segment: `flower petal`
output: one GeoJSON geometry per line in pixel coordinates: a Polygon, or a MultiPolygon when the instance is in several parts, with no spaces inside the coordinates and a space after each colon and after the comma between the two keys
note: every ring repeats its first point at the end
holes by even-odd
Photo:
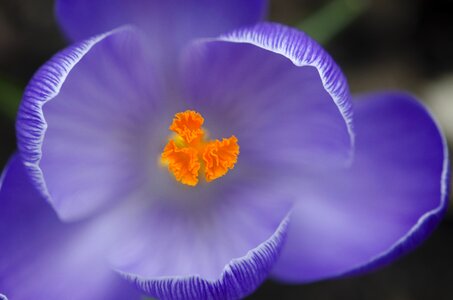
{"type": "Polygon", "coordinates": [[[312,174],[313,181],[300,188],[304,191],[293,214],[288,235],[288,240],[281,257],[273,272],[276,277],[282,280],[294,282],[304,282],[364,272],[389,263],[418,245],[432,232],[444,214],[447,203],[448,171],[448,153],[445,140],[431,116],[421,104],[415,101],[410,95],[394,92],[365,95],[357,99],[355,114],[357,141],[355,161],[350,170],[320,175],[312,174]]]}
{"type": "Polygon", "coordinates": [[[175,77],[174,73],[178,68],[177,63],[180,52],[184,45],[194,38],[215,36],[241,26],[254,24],[262,18],[267,8],[267,0],[167,0],[163,1],[159,0],[58,0],[57,5],[57,16],[62,27],[69,37],[76,41],[127,24],[134,24],[144,30],[148,39],[148,49],[154,64],[159,70],[160,76],[167,78],[170,82],[175,77]]]}
{"type": "Polygon", "coordinates": [[[128,279],[134,282],[146,293],[160,299],[237,299],[252,293],[267,276],[283,245],[288,219],[289,205],[282,205],[285,199],[279,197],[278,190],[275,186],[273,191],[244,185],[226,190],[212,189],[210,198],[205,194],[206,190],[183,186],[184,192],[180,199],[142,199],[141,206],[130,202],[130,206],[120,208],[116,217],[112,219],[111,224],[122,224],[116,231],[119,245],[112,247],[111,260],[113,268],[128,279]]]}
{"type": "Polygon", "coordinates": [[[20,108],[17,124],[19,148],[26,164],[32,174],[32,178],[44,195],[56,210],[60,218],[67,220],[73,220],[84,217],[125,197],[144,181],[145,171],[143,159],[147,159],[152,147],[152,140],[148,138],[156,120],[156,111],[162,114],[158,83],[147,58],[140,34],[132,28],[123,28],[90,39],[70,47],[55,56],[38,71],[27,87],[20,108]]]}
{"type": "Polygon", "coordinates": [[[0,292],[11,299],[19,300],[34,299],[119,299],[139,299],[139,295],[132,285],[127,283],[109,269],[99,252],[103,240],[101,236],[95,235],[93,224],[75,225],[68,226],[60,222],[51,208],[40,195],[31,184],[25,169],[19,157],[15,155],[10,161],[0,181],[0,239],[1,243],[0,262],[0,292]]]}
{"type": "Polygon", "coordinates": [[[60,0],[57,3],[57,16],[61,25],[70,38],[78,40],[107,31],[125,24],[136,24],[145,30],[151,38],[153,44],[166,51],[176,45],[181,45],[193,38],[214,36],[240,26],[249,25],[259,21],[263,17],[267,7],[267,0],[170,0],[164,1],[156,0],[60,0]]]}
{"type": "Polygon", "coordinates": [[[194,109],[207,116],[205,126],[215,138],[234,135],[239,139],[242,161],[257,165],[264,161],[290,168],[297,166],[329,166],[333,163],[343,165],[351,158],[353,140],[352,117],[350,98],[347,83],[341,71],[331,58],[318,44],[303,33],[290,28],[275,24],[260,24],[253,27],[235,31],[218,39],[198,41],[186,50],[182,74],[185,85],[186,108],[194,109]]]}

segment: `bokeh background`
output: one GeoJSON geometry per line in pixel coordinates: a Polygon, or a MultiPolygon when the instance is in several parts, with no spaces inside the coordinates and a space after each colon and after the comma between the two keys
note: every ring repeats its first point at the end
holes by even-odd
{"type": "MultiPolygon", "coordinates": [[[[424,101],[433,111],[442,125],[451,146],[453,142],[453,0],[271,0],[270,20],[298,27],[306,31],[324,45],[344,71],[349,81],[352,92],[357,93],[381,89],[401,89],[410,91],[424,101]]],[[[453,299],[453,212],[451,208],[437,231],[421,247],[392,265],[363,276],[304,285],[289,286],[270,281],[266,282],[250,299],[374,299],[397,300],[428,299],[453,299]]],[[[8,158],[15,150],[14,118],[23,88],[39,66],[67,44],[57,25],[53,12],[53,0],[0,0],[0,168],[4,166],[8,158]]]]}

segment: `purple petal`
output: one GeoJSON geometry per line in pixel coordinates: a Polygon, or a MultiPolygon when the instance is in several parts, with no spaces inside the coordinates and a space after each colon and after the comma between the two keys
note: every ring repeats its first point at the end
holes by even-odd
{"type": "Polygon", "coordinates": [[[159,95],[159,87],[146,55],[146,51],[141,42],[141,36],[131,28],[123,28],[82,42],[68,48],[55,56],[38,71],[27,87],[19,112],[17,126],[19,148],[26,164],[33,175],[32,179],[55,209],[60,217],[65,220],[73,220],[84,217],[125,197],[144,181],[146,176],[142,158],[148,158],[152,146],[149,130],[159,126],[154,126],[156,111],[162,114],[158,101],[164,98],[159,95]]]}
{"type": "Polygon", "coordinates": [[[144,30],[148,39],[147,49],[152,58],[154,64],[159,70],[161,78],[165,77],[170,81],[174,79],[177,68],[177,63],[180,52],[184,45],[194,38],[205,37],[213,37],[238,27],[254,24],[262,18],[267,7],[267,0],[164,0],[68,0],[59,0],[57,4],[57,16],[64,30],[71,39],[78,40],[107,31],[125,24],[134,24],[144,30]]]}
{"type": "Polygon", "coordinates": [[[343,164],[350,158],[353,141],[351,104],[347,83],[341,71],[328,54],[314,41],[303,33],[280,25],[272,24],[260,24],[253,27],[235,31],[218,39],[199,41],[187,50],[182,74],[186,87],[186,107],[199,111],[206,116],[206,126],[215,137],[237,135],[240,144],[242,162],[260,166],[265,162],[286,167],[298,165],[315,166],[328,165],[332,162],[343,164]]]}
{"type": "Polygon", "coordinates": [[[237,299],[252,293],[267,276],[283,245],[288,219],[289,205],[282,205],[286,202],[275,185],[272,189],[258,188],[244,184],[223,190],[216,187],[204,189],[181,188],[181,194],[179,198],[144,199],[134,203],[130,202],[119,208],[117,215],[110,220],[110,224],[121,225],[115,230],[119,245],[112,247],[111,258],[112,266],[148,294],[159,299],[237,299]]]}
{"type": "Polygon", "coordinates": [[[287,244],[273,273],[278,279],[294,282],[305,282],[368,271],[388,263],[417,246],[432,232],[444,214],[447,203],[448,171],[448,152],[444,138],[430,115],[423,106],[408,95],[394,92],[365,95],[355,102],[356,106],[355,115],[357,140],[355,160],[350,170],[319,175],[313,174],[312,181],[306,184],[298,205],[292,215],[287,244]]]}
{"type": "Polygon", "coordinates": [[[1,243],[0,262],[0,292],[11,299],[19,300],[32,299],[44,300],[59,299],[139,299],[139,295],[135,289],[110,270],[100,254],[103,238],[96,234],[96,223],[91,223],[68,226],[60,222],[52,209],[39,194],[31,184],[25,169],[19,157],[15,156],[10,161],[0,182],[0,239],[1,243]]]}
{"type": "Polygon", "coordinates": [[[157,0],[60,0],[57,3],[57,16],[61,25],[68,36],[74,40],[80,40],[112,29],[125,24],[134,24],[146,31],[151,41],[150,46],[154,55],[166,55],[193,38],[214,36],[241,26],[250,25],[258,21],[263,17],[267,7],[267,0],[169,0],[163,1],[157,0]]]}

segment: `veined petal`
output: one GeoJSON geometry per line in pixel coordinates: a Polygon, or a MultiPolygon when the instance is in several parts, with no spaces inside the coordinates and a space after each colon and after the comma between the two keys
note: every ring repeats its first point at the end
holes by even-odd
{"type": "Polygon", "coordinates": [[[96,229],[95,223],[73,224],[69,226],[60,222],[51,207],[45,201],[29,180],[26,170],[18,156],[14,156],[10,161],[0,180],[0,240],[1,244],[0,261],[0,292],[10,299],[21,300],[35,299],[40,300],[51,300],[62,299],[75,300],[84,299],[88,300],[109,299],[139,299],[139,294],[133,286],[122,279],[114,272],[112,272],[102,256],[103,238],[96,229]]]}
{"type": "Polygon", "coordinates": [[[278,256],[283,244],[288,220],[286,218],[281,224],[277,231],[267,240],[254,249],[250,250],[244,257],[234,259],[226,265],[219,278],[215,280],[209,280],[205,279],[200,276],[181,276],[157,278],[145,278],[132,274],[122,273],[124,277],[133,282],[145,292],[160,299],[237,299],[242,298],[250,294],[264,281],[278,256]]]}
{"type": "Polygon", "coordinates": [[[160,144],[153,143],[151,131],[155,129],[162,132],[163,136],[156,136],[160,142],[165,140],[165,130],[153,125],[157,117],[156,111],[165,118],[161,103],[160,88],[149,61],[139,33],[132,28],[127,27],[110,32],[73,45],[55,56],[38,71],[27,87],[18,113],[17,130],[19,149],[26,165],[32,175],[32,180],[56,210],[60,218],[67,220],[73,220],[87,216],[112,203],[126,197],[147,179],[146,163],[154,152],[156,156],[161,151],[160,144]]]}
{"type": "Polygon", "coordinates": [[[332,172],[328,174],[313,174],[312,181],[307,183],[292,216],[287,243],[280,259],[273,272],[278,279],[294,282],[304,282],[365,272],[389,263],[418,245],[428,236],[441,220],[447,206],[448,184],[448,152],[445,140],[437,125],[425,108],[409,95],[395,92],[364,95],[355,102],[357,144],[355,160],[351,168],[342,172],[332,172]]]}
{"type": "Polygon", "coordinates": [[[289,205],[284,205],[286,199],[279,195],[278,187],[268,188],[251,187],[245,184],[222,190],[218,188],[210,191],[210,196],[199,190],[184,186],[184,193],[181,199],[170,199],[166,198],[143,201],[118,209],[118,214],[109,222],[123,225],[116,232],[119,245],[112,247],[111,258],[112,267],[151,296],[161,299],[239,299],[253,292],[267,276],[283,245],[288,221],[289,205]]]}
{"type": "Polygon", "coordinates": [[[317,168],[344,165],[351,159],[353,150],[352,111],[348,87],[341,71],[328,54],[313,40],[300,31],[275,24],[260,24],[253,27],[238,30],[217,39],[199,40],[185,51],[182,75],[185,91],[186,107],[191,108],[211,117],[206,119],[206,128],[210,129],[213,136],[236,136],[240,142],[242,163],[248,163],[258,166],[265,164],[281,165],[282,169],[295,168],[304,169],[308,166],[317,168]]]}

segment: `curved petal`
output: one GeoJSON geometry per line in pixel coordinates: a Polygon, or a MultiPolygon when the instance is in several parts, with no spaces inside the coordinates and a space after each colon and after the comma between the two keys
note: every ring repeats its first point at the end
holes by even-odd
{"type": "Polygon", "coordinates": [[[152,296],[162,299],[240,299],[252,293],[267,277],[282,248],[287,226],[288,219],[285,219],[277,230],[269,239],[250,251],[242,257],[231,260],[224,268],[219,278],[214,280],[205,279],[200,276],[184,276],[148,278],[141,277],[134,274],[122,273],[124,277],[133,282],[145,292],[152,296]]]}
{"type": "Polygon", "coordinates": [[[258,165],[263,161],[284,166],[284,168],[293,168],[298,165],[319,167],[321,165],[329,166],[333,163],[344,165],[350,157],[352,152],[353,137],[351,104],[347,83],[341,71],[331,58],[318,44],[303,33],[290,28],[275,24],[260,24],[253,27],[235,31],[218,39],[198,41],[185,52],[182,74],[185,91],[186,106],[210,117],[206,121],[206,126],[215,137],[235,135],[239,141],[243,160],[258,165]]]}
{"type": "Polygon", "coordinates": [[[264,16],[267,6],[267,0],[168,0],[164,1],[158,0],[58,0],[57,4],[57,16],[60,23],[67,35],[74,40],[86,38],[112,29],[125,24],[134,24],[142,28],[147,34],[150,40],[149,48],[158,61],[165,57],[176,53],[183,44],[194,38],[203,37],[212,37],[235,28],[256,23],[264,16]]]}
{"type": "Polygon", "coordinates": [[[0,239],[1,243],[0,262],[0,289],[3,294],[11,299],[19,300],[34,299],[42,300],[65,299],[139,299],[139,295],[133,286],[121,279],[118,275],[111,271],[100,255],[102,237],[95,234],[93,224],[67,226],[59,221],[53,211],[31,184],[25,169],[19,157],[16,156],[10,160],[0,184],[0,239]]]}
{"type": "Polygon", "coordinates": [[[17,123],[17,132],[20,151],[35,183],[56,210],[60,218],[67,220],[73,220],[84,217],[120,199],[124,198],[145,180],[141,159],[147,157],[150,146],[148,137],[155,121],[155,111],[161,111],[158,100],[162,98],[159,94],[159,85],[150,65],[139,33],[131,28],[123,28],[90,39],[70,47],[55,56],[38,71],[27,87],[20,108],[17,123]]]}
{"type": "Polygon", "coordinates": [[[164,198],[151,200],[146,198],[135,202],[131,201],[118,209],[117,214],[110,220],[110,224],[118,224],[116,234],[119,245],[112,247],[110,259],[113,268],[130,280],[151,296],[161,299],[236,299],[250,294],[267,276],[282,247],[288,222],[289,202],[279,193],[278,189],[259,189],[245,184],[223,190],[216,188],[210,191],[210,197],[206,193],[206,189],[181,188],[182,195],[177,199],[164,198]]]}
{"type": "Polygon", "coordinates": [[[293,215],[288,235],[288,240],[281,257],[273,272],[276,277],[282,280],[294,282],[305,282],[336,276],[353,274],[368,271],[393,261],[419,244],[432,232],[444,214],[447,205],[448,173],[448,153],[445,140],[431,116],[421,104],[417,102],[409,95],[394,92],[365,95],[355,102],[356,106],[355,114],[357,141],[355,161],[349,170],[318,175],[313,174],[313,181],[307,184],[293,215]]]}
{"type": "Polygon", "coordinates": [[[150,0],[57,0],[56,9],[58,20],[68,36],[75,40],[83,39],[115,28],[126,24],[133,23],[140,26],[145,30],[161,37],[170,36],[169,39],[184,38],[186,41],[193,38],[214,36],[234,28],[255,23],[262,19],[267,9],[267,0],[215,0],[172,0],[166,1],[150,0]]]}

